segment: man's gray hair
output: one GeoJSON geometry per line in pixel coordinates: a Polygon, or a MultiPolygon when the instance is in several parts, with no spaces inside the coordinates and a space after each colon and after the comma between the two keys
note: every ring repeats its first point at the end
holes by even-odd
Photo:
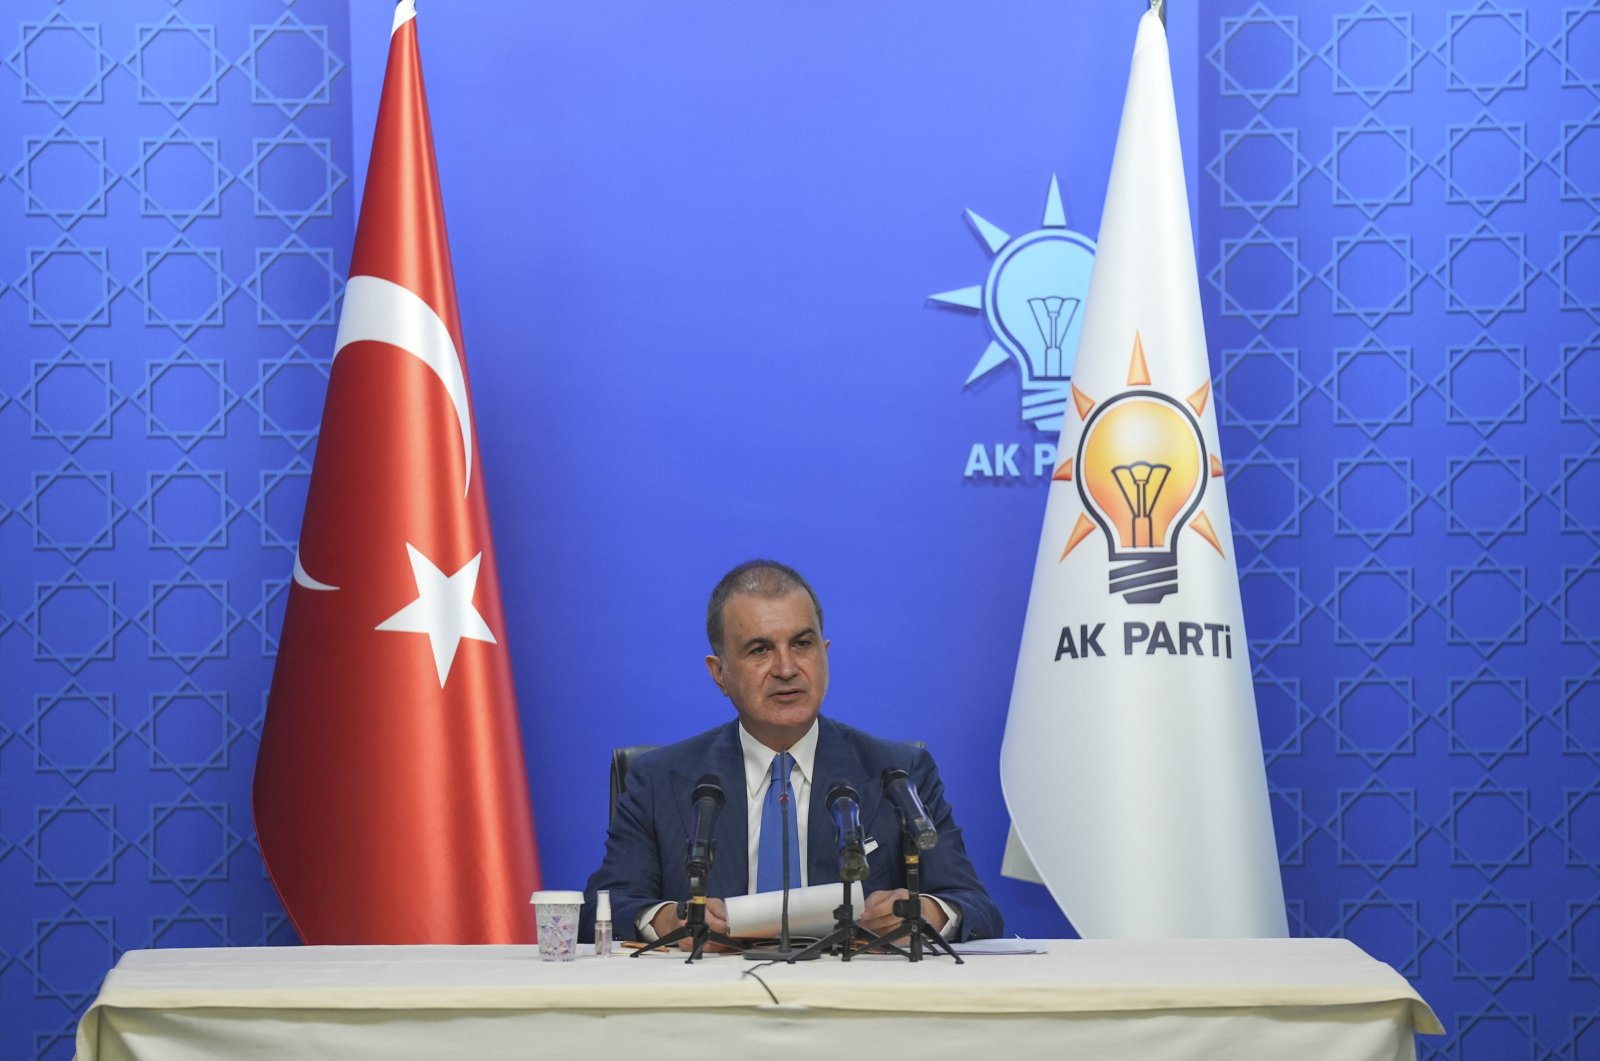
{"type": "Polygon", "coordinates": [[[713,589],[707,608],[706,631],[713,652],[720,656],[722,652],[723,614],[728,600],[735,595],[752,595],[767,598],[777,598],[802,589],[810,598],[816,613],[820,636],[822,621],[822,607],[815,593],[807,582],[796,570],[780,562],[764,559],[753,559],[740,564],[726,573],[713,589]]]}

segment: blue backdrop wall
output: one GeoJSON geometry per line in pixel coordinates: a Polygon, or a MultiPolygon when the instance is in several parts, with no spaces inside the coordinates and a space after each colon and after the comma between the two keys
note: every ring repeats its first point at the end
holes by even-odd
{"type": "Polygon", "coordinates": [[[325,0],[279,3],[17,3],[0,6],[0,524],[0,1018],[0,1058],[70,1057],[73,1025],[110,963],[126,948],[293,942],[255,850],[249,803],[251,769],[325,385],[336,304],[354,228],[347,4],[325,0]]]}
{"type": "Polygon", "coordinates": [[[1600,602],[1600,448],[1600,226],[1600,7],[1484,2],[1455,4],[1208,4],[1203,7],[1201,261],[1242,577],[1285,883],[1299,932],[1348,935],[1419,983],[1452,1033],[1442,1051],[1463,1058],[1591,1057],[1600,1052],[1600,602]]]}
{"type": "MultiPolygon", "coordinates": [[[[602,849],[605,753],[614,743],[668,741],[728,716],[701,665],[703,596],[722,569],[754,553],[779,555],[807,571],[826,601],[835,675],[828,710],[879,732],[925,739],[942,762],[975,858],[1019,933],[1069,933],[1042,889],[997,876],[1005,825],[996,764],[1053,438],[1024,420],[1016,362],[972,376],[991,336],[983,319],[928,297],[983,282],[992,260],[964,209],[1017,236],[1039,227],[1055,175],[1069,228],[1094,237],[1139,3],[738,4],[609,0],[585,4],[425,5],[420,21],[547,882],[580,884],[602,849]]],[[[1207,3],[1172,12],[1174,64],[1279,845],[1296,933],[1348,935],[1416,981],[1452,1030],[1425,1057],[1581,1057],[1600,1049],[1600,507],[1600,5],[1207,3]]],[[[67,1056],[73,1023],[116,955],[134,947],[292,942],[253,845],[248,786],[387,42],[387,0],[14,1],[0,36],[0,737],[0,1056],[67,1056]]]]}

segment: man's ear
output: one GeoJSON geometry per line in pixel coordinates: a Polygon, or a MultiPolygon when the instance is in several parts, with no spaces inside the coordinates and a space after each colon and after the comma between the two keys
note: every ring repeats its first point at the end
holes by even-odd
{"type": "Polygon", "coordinates": [[[709,674],[722,692],[724,696],[728,694],[723,682],[723,663],[718,655],[712,654],[705,657],[706,666],[709,674]]]}

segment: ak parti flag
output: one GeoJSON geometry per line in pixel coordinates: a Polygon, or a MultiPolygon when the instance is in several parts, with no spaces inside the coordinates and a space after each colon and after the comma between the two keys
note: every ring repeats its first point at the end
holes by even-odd
{"type": "Polygon", "coordinates": [[[1139,25],[1067,410],[1046,509],[1001,756],[1001,780],[1018,839],[1059,905],[1084,937],[1257,937],[1287,934],[1217,431],[1164,25],[1153,11],[1139,25]]]}
{"type": "Polygon", "coordinates": [[[322,424],[254,782],[254,818],[266,866],[293,924],[306,944],[527,942],[536,935],[528,899],[539,882],[532,821],[481,465],[478,456],[451,263],[421,68],[413,1],[402,0],[396,10],[369,171],[337,336],[322,424]]]}

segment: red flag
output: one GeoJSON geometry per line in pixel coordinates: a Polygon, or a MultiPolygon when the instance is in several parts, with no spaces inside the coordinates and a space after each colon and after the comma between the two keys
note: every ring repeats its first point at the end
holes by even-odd
{"type": "Polygon", "coordinates": [[[540,882],[482,471],[477,454],[454,285],[411,0],[397,8],[365,193],[254,785],[254,815],[264,861],[289,915],[306,944],[527,942],[535,938],[528,898],[540,882]]]}

